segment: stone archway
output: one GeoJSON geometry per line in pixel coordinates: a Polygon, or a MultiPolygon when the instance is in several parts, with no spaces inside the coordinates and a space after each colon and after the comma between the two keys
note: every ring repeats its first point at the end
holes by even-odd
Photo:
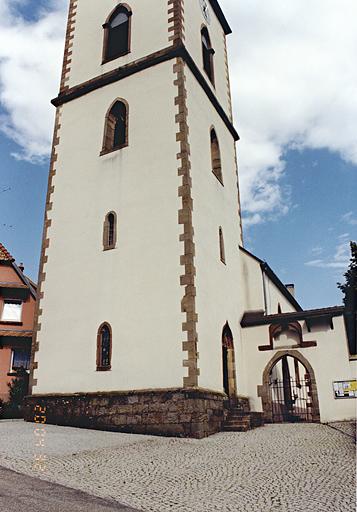
{"type": "Polygon", "coordinates": [[[313,369],[308,360],[297,350],[284,350],[276,353],[269,362],[265,368],[263,374],[263,382],[262,386],[258,386],[258,396],[261,396],[265,422],[273,422],[273,401],[270,386],[271,374],[273,369],[277,364],[281,360],[285,357],[290,356],[303,365],[309,377],[309,395],[311,399],[311,422],[320,422],[320,416],[318,395],[315,374],[313,369]]]}
{"type": "Polygon", "coordinates": [[[236,374],[235,355],[233,334],[227,321],[222,332],[222,353],[223,375],[223,385],[224,391],[228,396],[231,402],[235,401],[237,396],[236,374]]]}

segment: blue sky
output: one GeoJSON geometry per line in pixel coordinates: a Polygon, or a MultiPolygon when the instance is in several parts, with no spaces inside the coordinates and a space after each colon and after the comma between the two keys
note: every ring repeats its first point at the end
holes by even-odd
{"type": "MultiPolygon", "coordinates": [[[[257,0],[222,0],[221,5],[226,11],[234,32],[229,43],[235,122],[241,137],[238,148],[245,227],[245,246],[268,262],[285,283],[295,282],[298,299],[306,309],[341,303],[341,296],[336,285],[348,263],[348,242],[357,239],[357,213],[355,197],[357,189],[357,96],[355,88],[357,76],[353,64],[357,38],[353,20],[357,18],[357,6],[354,0],[344,0],[344,10],[339,9],[334,0],[300,0],[299,5],[276,0],[263,4],[257,0]]],[[[37,279],[48,168],[48,155],[52,133],[53,109],[48,102],[57,92],[62,54],[66,1],[0,0],[0,241],[6,245],[19,262],[23,261],[30,278],[37,279]]]]}
{"type": "Polygon", "coordinates": [[[325,150],[306,150],[302,151],[288,151],[286,155],[286,172],[281,184],[289,191],[291,206],[287,214],[271,222],[251,226],[246,233],[246,245],[270,264],[284,283],[295,283],[297,296],[303,307],[310,308],[341,304],[341,295],[336,286],[337,282],[342,280],[342,274],[348,252],[348,241],[357,239],[357,213],[356,208],[357,168],[346,163],[337,155],[325,150]]]}

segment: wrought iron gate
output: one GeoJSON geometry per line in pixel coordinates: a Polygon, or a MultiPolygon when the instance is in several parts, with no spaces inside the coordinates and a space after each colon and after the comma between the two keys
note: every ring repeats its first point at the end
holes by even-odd
{"type": "Polygon", "coordinates": [[[283,422],[307,422],[312,421],[312,398],[310,377],[307,373],[303,379],[294,380],[293,378],[280,380],[276,379],[272,379],[269,385],[271,397],[272,411],[272,420],[274,423],[283,422]]]}

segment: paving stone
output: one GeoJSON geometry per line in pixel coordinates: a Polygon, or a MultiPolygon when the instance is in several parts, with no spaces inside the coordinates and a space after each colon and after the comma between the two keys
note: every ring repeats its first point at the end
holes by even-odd
{"type": "Polygon", "coordinates": [[[0,465],[16,471],[81,490],[96,496],[111,499],[148,512],[274,512],[355,512],[355,446],[352,438],[326,425],[309,424],[291,425],[270,425],[244,433],[238,432],[221,433],[202,440],[169,438],[95,431],[46,425],[37,425],[19,422],[0,422],[0,465]]]}
{"type": "Polygon", "coordinates": [[[356,439],[356,422],[348,421],[344,421],[340,422],[332,422],[328,425],[356,439]]]}

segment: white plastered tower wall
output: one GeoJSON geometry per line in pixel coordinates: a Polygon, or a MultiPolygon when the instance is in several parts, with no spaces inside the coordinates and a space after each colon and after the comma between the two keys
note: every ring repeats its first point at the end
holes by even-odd
{"type": "MultiPolygon", "coordinates": [[[[182,322],[179,255],[180,249],[177,213],[179,209],[177,163],[175,87],[172,62],[168,61],[94,91],[58,107],[60,117],[56,155],[56,174],[52,180],[51,208],[48,214],[47,238],[50,242],[46,251],[45,278],[42,285],[40,328],[37,338],[38,348],[33,393],[67,393],[156,388],[173,388],[181,386],[184,375],[181,326],[182,322]],[[129,104],[128,147],[101,157],[105,117],[111,105],[119,97],[129,104]],[[96,372],[96,333],[103,322],[108,322],[112,329],[112,368],[110,372],[96,372]],[[103,251],[103,224],[105,216],[110,211],[116,212],[118,219],[118,246],[113,251],[103,251]]],[[[124,66],[168,46],[168,2],[156,2],[155,6],[132,0],[129,5],[133,11],[131,53],[102,65],[103,37],[103,24],[119,2],[111,0],[77,0],[70,5],[71,47],[70,65],[65,80],[66,88],[73,88],[120,66],[124,66]]]]}
{"type": "MultiPolygon", "coordinates": [[[[55,172],[51,182],[51,207],[47,213],[46,238],[49,242],[43,267],[39,325],[34,370],[33,394],[96,392],[102,391],[182,387],[189,365],[182,343],[186,341],[181,328],[186,319],[181,309],[183,292],[181,259],[183,248],[178,213],[182,207],[179,195],[177,120],[177,78],[173,69],[176,60],[171,59],[71,99],[59,106],[55,172]],[[129,146],[101,157],[105,116],[111,104],[118,98],[127,101],[129,108],[129,146]],[[108,321],[113,331],[112,368],[110,372],[96,372],[96,339],[98,327],[108,321]],[[115,211],[118,217],[118,238],[116,250],[102,252],[103,221],[108,211],[115,211]]],[[[214,12],[208,27],[215,53],[215,89],[204,73],[200,48],[200,31],[204,21],[198,2],[161,2],[147,4],[137,0],[131,1],[131,53],[102,65],[103,24],[118,2],[73,0],[75,14],[72,21],[70,51],[63,95],[120,67],[125,67],[169,47],[168,15],[175,4],[185,6],[187,46],[199,70],[224,114],[225,120],[187,65],[184,66],[191,166],[195,255],[197,329],[199,357],[197,387],[223,392],[222,365],[222,329],[227,320],[238,343],[239,294],[233,293],[232,286],[239,282],[239,259],[237,250],[242,238],[237,185],[237,174],[234,136],[229,128],[230,106],[224,30],[214,12]],[[210,145],[210,127],[215,128],[219,140],[223,170],[224,188],[212,172],[210,145]],[[220,262],[218,229],[223,228],[227,265],[220,262]]]]}
{"type": "Polygon", "coordinates": [[[119,66],[123,66],[161,50],[169,46],[168,35],[168,6],[166,0],[151,2],[147,2],[143,5],[142,0],[131,0],[125,4],[129,6],[133,13],[131,21],[131,49],[130,53],[112,61],[103,63],[103,25],[115,7],[120,3],[116,0],[103,0],[99,2],[95,0],[77,0],[77,8],[75,28],[75,37],[73,41],[71,60],[71,71],[69,76],[68,85],[72,87],[115,69],[119,66]]]}
{"type": "Polygon", "coordinates": [[[178,179],[175,172],[176,158],[174,92],[171,63],[166,63],[146,71],[146,81],[135,75],[119,83],[110,85],[62,106],[60,138],[51,217],[52,223],[49,232],[50,243],[41,306],[44,312],[41,321],[38,379],[35,391],[40,393],[90,391],[155,387],[175,387],[181,385],[184,372],[182,365],[182,349],[180,345],[181,325],[179,274],[179,227],[177,223],[178,199],[178,179]],[[129,147],[100,157],[105,115],[110,105],[119,96],[129,103],[129,147]],[[96,373],[96,331],[105,320],[113,327],[112,372],[96,373]],[[110,211],[116,211],[118,218],[118,240],[116,250],[103,251],[102,241],[104,217],[110,211]],[[155,130],[148,129],[157,115],[160,111],[160,121],[155,130]],[[168,332],[173,343],[167,343],[168,332]],[[161,371],[152,371],[154,366],[161,371]]]}
{"type": "MultiPolygon", "coordinates": [[[[193,221],[195,244],[196,287],[197,291],[196,302],[198,321],[197,325],[199,358],[198,363],[200,373],[199,382],[200,387],[222,391],[223,376],[222,359],[222,331],[227,321],[233,333],[236,353],[239,349],[239,339],[238,322],[242,312],[241,308],[239,258],[238,248],[242,240],[235,141],[227,127],[212,105],[190,69],[186,67],[186,77],[189,138],[191,152],[193,211],[193,221]],[[210,128],[215,130],[220,145],[223,184],[213,175],[210,148],[210,128]],[[219,231],[222,227],[225,253],[225,264],[220,259],[219,231]]],[[[205,22],[198,2],[187,2],[185,21],[185,42],[187,48],[228,117],[230,116],[230,92],[226,64],[225,32],[213,11],[210,15],[210,23],[205,22]],[[202,66],[201,30],[203,26],[207,27],[214,51],[214,68],[215,86],[208,78],[202,66]]]]}

